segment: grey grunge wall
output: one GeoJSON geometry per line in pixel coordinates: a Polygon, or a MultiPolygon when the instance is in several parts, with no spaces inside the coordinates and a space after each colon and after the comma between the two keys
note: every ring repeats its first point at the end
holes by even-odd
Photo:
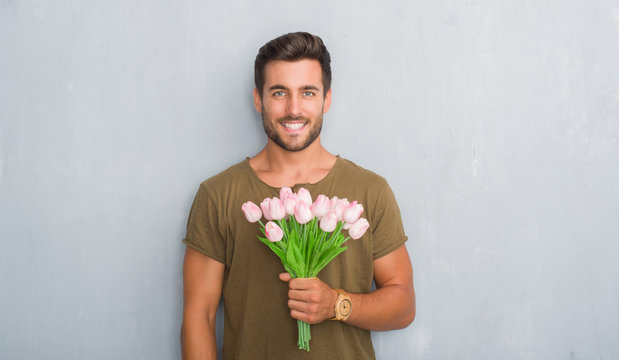
{"type": "Polygon", "coordinates": [[[0,359],[179,359],[179,333],[182,309],[182,240],[191,202],[200,182],[261,149],[265,141],[259,118],[251,104],[253,60],[260,45],[285,32],[303,30],[320,34],[332,53],[334,105],[325,117],[322,140],[327,149],[384,176],[390,182],[401,208],[415,274],[418,318],[405,330],[373,333],[378,359],[619,359],[619,264],[619,0],[483,1],[190,1],[0,0],[0,359]]]}

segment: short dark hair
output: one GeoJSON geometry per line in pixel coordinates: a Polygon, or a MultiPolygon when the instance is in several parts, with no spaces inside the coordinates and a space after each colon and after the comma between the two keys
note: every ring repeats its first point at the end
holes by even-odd
{"type": "Polygon", "coordinates": [[[254,67],[254,75],[255,85],[262,98],[265,79],[265,68],[267,63],[274,60],[295,61],[305,59],[312,59],[316,60],[320,63],[322,71],[322,78],[325,96],[331,85],[331,78],[330,55],[326,47],[320,37],[306,32],[296,32],[283,35],[270,41],[260,48],[255,60],[254,67]]]}

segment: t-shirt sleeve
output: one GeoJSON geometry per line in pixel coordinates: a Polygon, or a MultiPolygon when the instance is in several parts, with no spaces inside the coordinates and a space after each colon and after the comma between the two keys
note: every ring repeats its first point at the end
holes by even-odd
{"type": "Polygon", "coordinates": [[[215,260],[225,264],[226,243],[223,234],[221,223],[222,217],[220,216],[217,204],[209,193],[205,184],[202,184],[199,189],[195,197],[188,220],[186,236],[183,241],[186,245],[215,260]]]}
{"type": "Polygon", "coordinates": [[[376,212],[374,219],[374,224],[371,224],[372,232],[372,236],[374,240],[373,259],[375,260],[389,254],[403,244],[408,239],[404,232],[400,211],[396,200],[392,190],[385,180],[385,182],[377,201],[376,212]]]}

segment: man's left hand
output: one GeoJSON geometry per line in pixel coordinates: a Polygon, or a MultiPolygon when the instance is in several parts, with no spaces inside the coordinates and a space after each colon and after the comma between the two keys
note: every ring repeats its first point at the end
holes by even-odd
{"type": "Polygon", "coordinates": [[[288,297],[288,307],[291,309],[290,314],[292,318],[314,324],[322,322],[335,316],[334,307],[338,296],[337,291],[332,288],[318,278],[298,278],[292,279],[289,273],[281,273],[279,276],[280,280],[287,282],[289,286],[288,297]]]}

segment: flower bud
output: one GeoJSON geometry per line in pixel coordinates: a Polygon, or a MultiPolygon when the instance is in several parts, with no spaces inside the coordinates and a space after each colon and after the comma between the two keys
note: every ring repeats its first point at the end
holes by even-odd
{"type": "Polygon", "coordinates": [[[363,211],[363,207],[362,205],[357,203],[357,201],[352,201],[346,208],[343,213],[343,220],[347,222],[348,223],[355,223],[359,218],[363,211]]]}
{"type": "Polygon", "coordinates": [[[304,188],[300,188],[297,193],[298,202],[299,201],[306,203],[309,206],[313,205],[312,204],[312,200],[311,195],[308,190],[307,190],[304,188]]]}
{"type": "Polygon", "coordinates": [[[327,232],[331,232],[335,230],[338,221],[337,220],[337,214],[333,211],[329,211],[326,215],[321,218],[320,223],[320,227],[323,231],[327,232]]]}
{"type": "Polygon", "coordinates": [[[300,201],[298,201],[295,207],[295,218],[298,223],[303,224],[307,223],[308,222],[313,218],[312,213],[309,206],[304,202],[300,201]]]}
{"type": "Polygon", "coordinates": [[[320,219],[329,211],[329,200],[326,196],[321,194],[317,197],[315,202],[312,204],[311,208],[313,216],[314,216],[320,219]]]}
{"type": "Polygon", "coordinates": [[[262,212],[261,210],[257,205],[250,201],[248,201],[242,205],[242,210],[244,213],[247,219],[250,223],[254,223],[259,220],[262,216],[262,212]]]}
{"type": "Polygon", "coordinates": [[[337,215],[338,221],[342,221],[343,220],[343,216],[344,210],[348,207],[349,203],[347,199],[346,198],[342,199],[338,199],[335,196],[331,201],[331,206],[330,210],[335,211],[337,215]],[[333,199],[336,199],[336,201],[333,201],[333,199]]]}
{"type": "Polygon", "coordinates": [[[359,218],[348,230],[348,232],[351,238],[356,240],[362,237],[365,233],[369,226],[367,219],[363,218],[359,218]]]}
{"type": "Polygon", "coordinates": [[[272,242],[276,242],[280,241],[283,237],[283,230],[275,223],[271,221],[269,221],[265,226],[265,234],[268,240],[272,242]]]}
{"type": "Polygon", "coordinates": [[[280,190],[279,197],[282,202],[285,201],[285,200],[289,194],[292,194],[292,190],[288,187],[282,187],[280,190]]]}
{"type": "Polygon", "coordinates": [[[282,201],[279,198],[275,197],[270,199],[269,204],[269,215],[271,218],[271,220],[280,220],[284,218],[286,214],[282,201]]]}
{"type": "Polygon", "coordinates": [[[283,201],[285,211],[287,215],[294,215],[295,211],[295,207],[297,203],[297,195],[291,193],[287,195],[287,196],[283,201]]]}
{"type": "Polygon", "coordinates": [[[263,216],[264,216],[266,220],[273,220],[273,218],[271,218],[269,209],[270,205],[270,198],[266,198],[261,202],[260,206],[262,210],[263,216]]]}
{"type": "Polygon", "coordinates": [[[330,210],[334,210],[332,209],[334,208],[336,204],[339,199],[337,196],[333,196],[329,201],[329,204],[330,210]]]}

